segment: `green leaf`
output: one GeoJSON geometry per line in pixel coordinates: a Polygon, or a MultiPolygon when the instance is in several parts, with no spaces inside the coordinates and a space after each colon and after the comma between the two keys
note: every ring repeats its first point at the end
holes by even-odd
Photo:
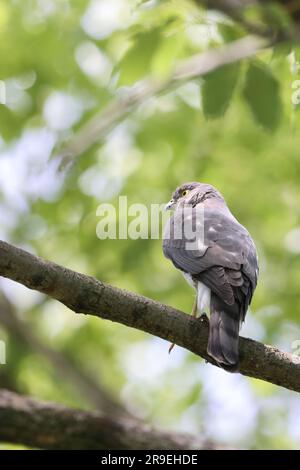
{"type": "Polygon", "coordinates": [[[150,73],[151,67],[151,62],[159,44],[161,37],[161,28],[157,28],[150,31],[136,34],[134,42],[131,48],[127,52],[121,61],[118,67],[120,71],[119,82],[118,80],[119,85],[131,85],[150,73]]]}
{"type": "Polygon", "coordinates": [[[255,120],[267,130],[272,131],[276,130],[280,122],[282,111],[282,106],[279,91],[279,84],[268,68],[263,64],[256,62],[250,64],[247,72],[245,84],[243,92],[246,101],[250,108],[255,120]]]}
{"type": "Polygon", "coordinates": [[[224,42],[231,42],[240,38],[244,36],[244,33],[242,28],[237,24],[231,24],[223,22],[217,24],[219,34],[223,37],[224,42]]]}
{"type": "Polygon", "coordinates": [[[279,5],[279,3],[271,2],[269,4],[267,3],[261,10],[263,18],[267,25],[272,26],[281,30],[288,29],[292,27],[292,18],[293,12],[289,13],[289,9],[284,5],[279,5]]]}
{"type": "Polygon", "coordinates": [[[217,70],[206,75],[204,79],[204,83],[202,87],[202,102],[204,114],[206,118],[216,118],[224,115],[228,107],[238,80],[239,68],[239,63],[224,66],[217,70]]]}
{"type": "Polygon", "coordinates": [[[282,58],[286,58],[292,51],[292,45],[286,42],[287,43],[279,43],[274,45],[272,57],[273,59],[282,58]]]}
{"type": "Polygon", "coordinates": [[[174,66],[175,61],[179,55],[183,47],[184,42],[184,38],[183,34],[177,33],[164,37],[161,41],[159,46],[152,59],[151,66],[151,70],[156,77],[161,78],[166,78],[171,73],[174,66]]]}

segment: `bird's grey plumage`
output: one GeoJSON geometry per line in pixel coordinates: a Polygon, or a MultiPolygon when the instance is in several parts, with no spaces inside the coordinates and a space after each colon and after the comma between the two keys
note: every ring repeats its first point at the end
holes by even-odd
{"type": "Polygon", "coordinates": [[[210,303],[210,322],[208,348],[208,352],[220,365],[234,369],[238,363],[238,341],[240,325],[244,319],[257,283],[258,271],[258,263],[255,245],[247,230],[237,221],[228,208],[223,197],[212,185],[196,183],[187,183],[176,189],[168,206],[176,210],[166,226],[163,244],[163,251],[166,257],[172,261],[175,267],[190,275],[194,284],[201,282],[211,290],[210,303]],[[191,249],[187,249],[188,240],[184,231],[184,227],[188,220],[196,225],[197,221],[201,231],[196,230],[196,246],[191,249]],[[197,213],[200,209],[203,216],[199,222],[197,213]],[[202,240],[197,239],[202,232],[202,240]],[[178,237],[180,231],[182,236],[178,237]]]}

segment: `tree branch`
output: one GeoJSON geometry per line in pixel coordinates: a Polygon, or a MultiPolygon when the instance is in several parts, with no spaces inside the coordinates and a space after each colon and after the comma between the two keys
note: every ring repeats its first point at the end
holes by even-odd
{"type": "Polygon", "coordinates": [[[212,9],[218,10],[245,28],[249,35],[225,45],[203,52],[183,61],[176,66],[171,76],[164,80],[155,80],[148,77],[122,92],[102,110],[90,119],[59,152],[59,158],[61,158],[61,168],[89,149],[103,138],[118,122],[126,117],[128,113],[135,109],[148,98],[179,86],[185,81],[202,76],[223,66],[254,56],[263,49],[285,41],[300,42],[299,22],[300,18],[300,7],[292,0],[281,0],[277,1],[291,14],[291,18],[294,22],[292,30],[274,30],[271,24],[262,25],[253,23],[244,17],[243,13],[250,5],[259,4],[263,7],[268,3],[263,0],[209,0],[194,0],[196,4],[212,9]]]}
{"type": "Polygon", "coordinates": [[[28,326],[25,322],[18,318],[12,306],[4,295],[2,294],[0,298],[0,322],[15,338],[16,336],[23,346],[45,357],[55,370],[60,379],[72,385],[81,396],[95,408],[104,411],[104,410],[111,415],[121,415],[128,416],[129,412],[108,393],[103,385],[96,382],[79,364],[75,364],[71,358],[64,355],[42,343],[38,337],[28,326]]]}
{"type": "Polygon", "coordinates": [[[105,136],[109,130],[121,120],[130,112],[150,97],[168,90],[174,87],[179,86],[185,81],[204,75],[225,65],[236,62],[255,55],[257,52],[270,45],[270,41],[265,39],[249,36],[225,45],[193,56],[178,64],[170,78],[160,81],[147,78],[124,91],[104,109],[95,115],[83,126],[60,152],[62,158],[61,167],[63,166],[86,151],[105,136]]]}
{"type": "MultiPolygon", "coordinates": [[[[208,325],[200,319],[196,319],[177,310],[144,297],[105,284],[92,277],[78,273],[56,264],[42,259],[5,242],[0,241],[0,275],[20,283],[31,289],[44,293],[59,301],[75,312],[89,314],[135,328],[175,343],[204,358],[209,362],[214,363],[206,352],[208,333],[208,325]]],[[[294,391],[300,392],[300,358],[295,355],[285,353],[277,349],[246,338],[240,338],[240,373],[247,376],[267,381],[294,391]]]]}
{"type": "Polygon", "coordinates": [[[32,447],[45,449],[104,450],[131,450],[151,450],[156,449],[160,450],[189,449],[221,449],[222,447],[214,444],[210,441],[188,434],[160,431],[151,426],[130,418],[124,418],[116,419],[104,414],[67,408],[58,404],[42,402],[4,390],[0,394],[0,441],[26,445],[32,447]]]}
{"type": "Polygon", "coordinates": [[[298,1],[292,0],[277,0],[275,4],[282,7],[282,11],[288,14],[292,23],[292,30],[284,30],[279,24],[276,17],[274,17],[268,7],[270,3],[269,0],[194,0],[198,5],[211,9],[220,11],[234,21],[238,23],[245,28],[245,30],[252,34],[260,35],[266,37],[274,37],[274,35],[293,40],[299,40],[299,33],[298,29],[300,17],[300,6],[298,1]],[[264,19],[265,25],[253,23],[245,18],[244,14],[248,8],[253,6],[260,7],[262,14],[262,19],[264,19]]]}

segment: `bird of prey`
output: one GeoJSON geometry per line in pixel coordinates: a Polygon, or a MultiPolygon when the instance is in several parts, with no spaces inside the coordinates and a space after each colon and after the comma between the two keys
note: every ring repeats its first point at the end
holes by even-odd
{"type": "Polygon", "coordinates": [[[238,369],[239,356],[238,349],[240,326],[244,320],[256,286],[259,272],[257,254],[254,242],[246,229],[236,219],[229,210],[223,197],[218,190],[209,184],[193,182],[183,184],[175,190],[166,208],[175,210],[166,225],[163,240],[163,251],[166,258],[170,259],[175,267],[181,270],[186,279],[196,289],[196,298],[192,313],[194,317],[210,311],[209,334],[207,352],[221,367],[233,371],[238,369]]]}

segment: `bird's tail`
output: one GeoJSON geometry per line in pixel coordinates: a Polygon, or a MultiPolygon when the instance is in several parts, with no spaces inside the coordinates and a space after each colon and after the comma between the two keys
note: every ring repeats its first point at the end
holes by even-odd
{"type": "Polygon", "coordinates": [[[207,351],[210,356],[216,360],[221,367],[232,372],[238,370],[239,354],[238,350],[239,342],[239,329],[240,325],[238,312],[235,311],[234,307],[226,304],[220,299],[212,293],[211,301],[210,316],[209,335],[207,351]]]}

